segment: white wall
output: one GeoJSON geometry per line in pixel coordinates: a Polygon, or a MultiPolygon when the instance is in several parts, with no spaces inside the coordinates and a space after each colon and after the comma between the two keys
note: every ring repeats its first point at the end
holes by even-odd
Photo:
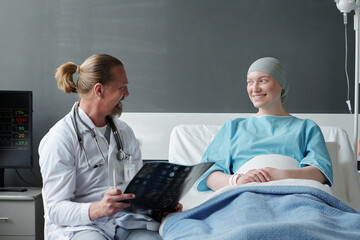
{"type": "MultiPolygon", "coordinates": [[[[121,119],[130,125],[133,129],[139,141],[144,160],[164,160],[168,159],[168,147],[170,134],[173,127],[180,124],[201,124],[222,125],[226,120],[241,117],[247,117],[251,115],[250,113],[243,114],[221,113],[123,113],[121,119]]],[[[301,118],[306,118],[311,119],[321,126],[334,126],[342,128],[347,132],[351,142],[354,142],[353,131],[353,115],[349,114],[292,114],[295,116],[301,118]]]]}

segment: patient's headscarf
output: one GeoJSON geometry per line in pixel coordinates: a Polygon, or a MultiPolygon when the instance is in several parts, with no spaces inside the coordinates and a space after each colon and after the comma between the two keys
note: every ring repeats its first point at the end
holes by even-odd
{"type": "Polygon", "coordinates": [[[265,57],[257,60],[249,67],[248,73],[255,71],[259,71],[268,74],[276,80],[277,80],[281,87],[282,87],[281,98],[283,104],[286,100],[289,89],[289,86],[286,79],[286,75],[284,69],[279,60],[276,59],[271,57],[265,57]]]}

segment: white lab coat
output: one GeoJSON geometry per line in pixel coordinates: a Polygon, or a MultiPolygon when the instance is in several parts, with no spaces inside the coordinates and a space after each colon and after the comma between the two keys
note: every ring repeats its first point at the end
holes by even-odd
{"type": "MultiPolygon", "coordinates": [[[[115,166],[117,186],[120,190],[124,191],[128,183],[124,181],[124,177],[123,168],[126,160],[120,161],[116,159],[117,147],[113,133],[110,134],[110,144],[109,146],[104,136],[95,126],[83,110],[79,108],[79,114],[82,120],[91,128],[95,131],[98,142],[106,160],[105,166],[97,168],[89,168],[82,150],[78,141],[73,122],[74,118],[73,113],[74,105],[72,111],[53,126],[40,142],[39,149],[39,161],[43,182],[43,187],[45,198],[45,215],[47,226],[47,230],[48,240],[55,239],[70,239],[75,231],[87,229],[95,229],[101,233],[109,239],[112,239],[115,233],[117,224],[129,228],[146,228],[148,221],[139,216],[127,215],[121,212],[114,216],[91,221],[88,214],[90,203],[101,200],[105,192],[113,187],[113,169],[115,166]]],[[[123,145],[124,151],[132,156],[132,161],[135,165],[135,173],[141,168],[142,164],[141,154],[137,140],[131,128],[125,123],[118,119],[114,119],[114,123],[118,129],[123,145]]],[[[105,163],[89,130],[79,121],[77,116],[78,129],[83,139],[83,143],[90,165],[105,163]]]]}

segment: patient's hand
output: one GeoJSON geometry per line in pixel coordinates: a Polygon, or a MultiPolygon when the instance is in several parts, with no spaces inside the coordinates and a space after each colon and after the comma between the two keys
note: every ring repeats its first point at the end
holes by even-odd
{"type": "Polygon", "coordinates": [[[268,167],[261,169],[264,171],[269,175],[270,181],[280,180],[282,179],[286,179],[290,177],[289,170],[287,169],[280,169],[268,167]]]}
{"type": "Polygon", "coordinates": [[[286,169],[280,169],[268,167],[261,169],[253,169],[249,171],[241,177],[239,178],[238,183],[243,184],[253,182],[267,182],[271,181],[284,179],[289,178],[289,171],[286,169]]]}
{"type": "Polygon", "coordinates": [[[237,183],[238,185],[253,182],[267,182],[271,180],[270,175],[268,172],[263,169],[253,169],[247,172],[238,179],[237,183]]]}

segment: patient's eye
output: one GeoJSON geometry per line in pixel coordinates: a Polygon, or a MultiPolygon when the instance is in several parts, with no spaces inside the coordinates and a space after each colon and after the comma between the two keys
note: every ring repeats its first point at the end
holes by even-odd
{"type": "Polygon", "coordinates": [[[267,83],[269,80],[266,78],[262,78],[258,81],[261,83],[267,83]]]}

